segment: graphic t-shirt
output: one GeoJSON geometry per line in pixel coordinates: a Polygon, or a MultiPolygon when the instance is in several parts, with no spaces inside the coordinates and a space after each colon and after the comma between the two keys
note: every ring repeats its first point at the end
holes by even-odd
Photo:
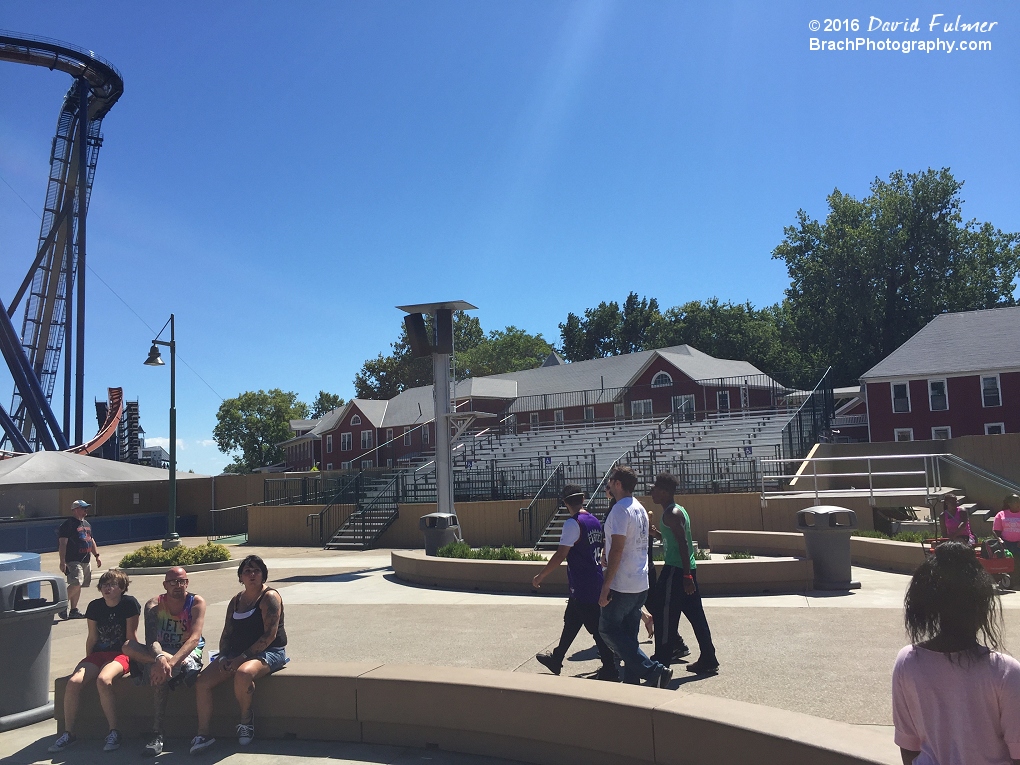
{"type": "MultiPolygon", "coordinates": [[[[186,597],[184,607],[181,612],[175,616],[170,612],[165,594],[159,596],[156,612],[156,633],[155,638],[160,644],[163,650],[170,654],[176,654],[182,646],[190,630],[192,622],[192,608],[195,596],[190,593],[186,597]]],[[[197,646],[191,655],[201,662],[202,653],[204,646],[204,637],[201,637],[197,646]]]]}
{"type": "Polygon", "coordinates": [[[98,638],[93,649],[95,652],[120,651],[127,637],[127,620],[140,614],[141,610],[139,602],[132,596],[122,595],[118,604],[113,607],[108,606],[103,598],[96,599],[90,602],[86,611],[86,618],[96,622],[98,638]]]}
{"type": "Polygon", "coordinates": [[[993,523],[993,531],[1001,531],[1003,540],[1011,542],[1015,542],[1020,541],[1020,512],[1013,512],[1009,510],[1001,510],[995,517],[993,523]]]}
{"type": "Polygon", "coordinates": [[[607,517],[604,529],[607,562],[612,548],[612,535],[626,535],[626,543],[620,563],[611,585],[611,590],[624,593],[635,593],[647,591],[649,587],[648,558],[649,530],[648,514],[643,506],[633,497],[625,497],[615,504],[607,517]]]}
{"type": "Polygon", "coordinates": [[[91,527],[88,521],[84,519],[79,521],[76,517],[70,517],[64,521],[58,529],[58,537],[67,539],[65,560],[69,562],[83,562],[88,560],[92,545],[91,527]]]}
{"type": "Polygon", "coordinates": [[[603,575],[598,559],[604,543],[603,530],[597,518],[586,512],[579,512],[575,518],[568,518],[564,523],[559,544],[570,548],[567,558],[568,581],[570,597],[581,603],[597,603],[603,583],[603,575]]]}

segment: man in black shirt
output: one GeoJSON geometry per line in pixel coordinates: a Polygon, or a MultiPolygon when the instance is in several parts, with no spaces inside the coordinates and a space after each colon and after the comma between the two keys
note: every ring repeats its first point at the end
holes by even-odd
{"type": "Polygon", "coordinates": [[[64,521],[58,529],[60,571],[66,575],[69,610],[65,618],[76,619],[86,617],[77,608],[82,586],[87,587],[91,582],[90,556],[94,554],[97,567],[102,565],[97,547],[92,535],[90,524],[85,519],[90,504],[80,499],[72,503],[72,517],[64,521]]]}

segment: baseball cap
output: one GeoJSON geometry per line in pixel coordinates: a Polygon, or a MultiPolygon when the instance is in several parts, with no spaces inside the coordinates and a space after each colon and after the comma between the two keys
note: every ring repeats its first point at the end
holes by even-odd
{"type": "Polygon", "coordinates": [[[90,504],[80,498],[71,504],[72,509],[81,508],[89,508],[90,504]]]}

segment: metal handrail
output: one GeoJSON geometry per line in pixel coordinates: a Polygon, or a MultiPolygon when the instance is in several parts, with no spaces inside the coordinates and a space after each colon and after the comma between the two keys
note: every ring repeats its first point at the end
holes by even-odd
{"type": "Polygon", "coordinates": [[[312,518],[317,519],[319,534],[319,544],[322,544],[324,539],[323,528],[323,521],[327,513],[339,504],[350,504],[348,503],[341,503],[338,501],[351,485],[356,483],[363,475],[363,470],[352,476],[345,484],[335,492],[332,501],[317,513],[311,513],[306,516],[306,527],[313,525],[312,518]]]}
{"type": "Polygon", "coordinates": [[[1020,493],[1020,485],[976,465],[954,454],[949,453],[938,456],[939,461],[945,461],[953,466],[971,473],[983,479],[995,484],[1008,491],[1015,493],[1020,493]]]}
{"type": "Polygon", "coordinates": [[[519,509],[519,522],[523,523],[527,517],[528,531],[526,542],[530,544],[533,539],[534,525],[534,509],[535,505],[550,482],[556,475],[562,471],[565,463],[561,461],[545,480],[535,495],[528,507],[519,509]]]}

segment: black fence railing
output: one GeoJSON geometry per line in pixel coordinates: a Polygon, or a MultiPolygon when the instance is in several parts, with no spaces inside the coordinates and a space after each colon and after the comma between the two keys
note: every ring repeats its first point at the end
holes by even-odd
{"type": "Polygon", "coordinates": [[[342,526],[356,509],[364,489],[365,475],[361,472],[338,477],[338,484],[327,505],[317,513],[308,514],[305,525],[309,527],[312,545],[324,546],[338,529],[342,526]]]}
{"type": "Polygon", "coordinates": [[[247,505],[210,510],[210,528],[207,537],[207,541],[214,541],[242,535],[247,539],[247,505]]]}
{"type": "Polygon", "coordinates": [[[831,370],[827,370],[787,424],[782,433],[782,458],[794,459],[805,457],[816,443],[831,438],[830,429],[835,407],[833,391],[830,376],[831,370]]]}

